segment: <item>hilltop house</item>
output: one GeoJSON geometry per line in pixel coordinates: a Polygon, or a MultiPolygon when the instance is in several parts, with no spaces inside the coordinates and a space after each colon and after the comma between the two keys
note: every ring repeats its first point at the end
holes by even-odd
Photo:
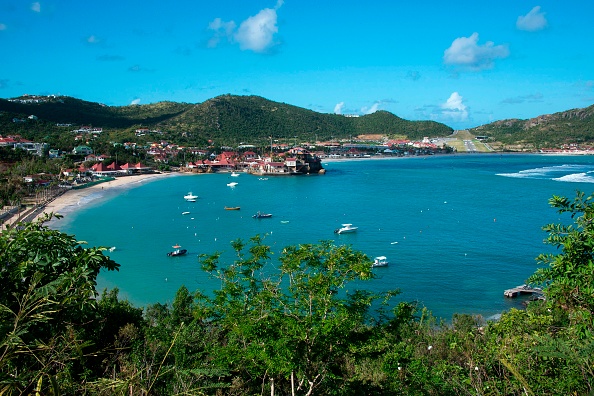
{"type": "Polygon", "coordinates": [[[85,155],[85,156],[93,153],[93,151],[91,148],[87,146],[81,145],[82,146],[78,146],[73,149],[72,154],[79,155],[85,155]]]}

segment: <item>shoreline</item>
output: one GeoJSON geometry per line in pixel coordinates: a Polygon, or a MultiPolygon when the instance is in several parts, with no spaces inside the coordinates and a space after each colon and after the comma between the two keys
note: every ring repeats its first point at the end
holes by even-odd
{"type": "MultiPolygon", "coordinates": [[[[65,215],[83,207],[85,203],[90,201],[88,198],[99,199],[104,195],[111,194],[123,189],[133,188],[141,183],[169,177],[174,177],[186,175],[194,175],[194,173],[176,172],[168,173],[156,173],[125,176],[119,177],[114,180],[77,190],[68,190],[51,201],[31,212],[37,212],[26,221],[35,221],[49,213],[65,215]],[[87,202],[81,203],[86,198],[87,202]]],[[[356,161],[399,160],[411,158],[420,158],[428,156],[373,156],[371,157],[324,158],[320,160],[323,163],[336,163],[348,161],[356,161]]],[[[454,156],[471,154],[479,155],[484,154],[488,155],[493,154],[528,154],[554,156],[574,156],[567,153],[455,153],[454,156]]],[[[18,217],[13,215],[2,223],[2,229],[15,223],[18,217]]],[[[49,222],[50,224],[59,219],[53,218],[49,222]]]]}
{"type": "MultiPolygon", "coordinates": [[[[117,191],[136,187],[145,182],[170,177],[178,176],[178,173],[154,173],[152,174],[132,175],[119,177],[114,180],[98,184],[85,188],[75,190],[71,189],[58,196],[50,202],[38,208],[37,211],[29,221],[33,222],[50,213],[64,215],[70,213],[83,207],[80,202],[94,195],[99,198],[103,195],[111,194],[117,191]]],[[[12,216],[3,223],[3,227],[14,224],[19,216],[12,216]]],[[[52,218],[49,223],[56,221],[56,218],[52,218]]]]}
{"type": "Polygon", "coordinates": [[[97,199],[101,197],[101,193],[105,194],[111,194],[119,190],[130,189],[141,185],[141,183],[174,176],[174,173],[159,173],[155,174],[151,174],[135,175],[119,177],[113,180],[95,185],[90,187],[77,190],[69,190],[45,206],[41,212],[34,217],[33,221],[46,214],[53,213],[63,215],[70,213],[82,207],[81,201],[94,195],[97,195],[97,199]]]}

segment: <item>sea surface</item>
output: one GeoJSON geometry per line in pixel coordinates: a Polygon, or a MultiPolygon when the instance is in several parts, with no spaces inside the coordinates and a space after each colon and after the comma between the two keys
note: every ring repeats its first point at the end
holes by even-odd
{"type": "Polygon", "coordinates": [[[330,240],[337,244],[346,244],[372,257],[383,255],[388,257],[390,266],[374,269],[377,278],[355,286],[377,291],[399,288],[402,292],[397,299],[418,302],[448,321],[454,313],[476,314],[491,319],[512,307],[520,307],[520,300],[503,298],[503,290],[522,284],[538,267],[535,259],[540,253],[555,251],[543,242],[547,235],[541,229],[547,223],[569,222],[568,217],[559,215],[547,202],[554,194],[574,198],[576,191],[594,192],[594,156],[517,155],[460,155],[332,162],[325,163],[326,175],[260,178],[246,173],[234,178],[228,174],[178,175],[146,182],[129,189],[110,189],[93,194],[77,204],[79,209],[65,213],[65,218],[51,223],[52,227],[74,235],[92,246],[116,247],[109,255],[122,266],[118,272],[100,273],[97,289],[119,287],[120,296],[140,307],[157,302],[171,303],[178,288],[183,284],[191,291],[199,289],[208,293],[220,285],[200,269],[197,256],[204,253],[222,252],[223,261],[231,262],[235,258],[229,242],[239,238],[246,240],[255,235],[265,235],[265,241],[277,255],[284,246],[330,240]],[[333,232],[343,223],[351,223],[359,228],[356,233],[338,235],[333,232]],[[177,243],[189,251],[184,257],[167,257],[177,243]],[[274,214],[269,220],[251,218],[258,211],[274,214]],[[200,197],[196,202],[186,202],[182,197],[191,191],[200,197]],[[239,211],[225,211],[224,206],[241,206],[239,211]],[[234,188],[226,185],[231,182],[238,182],[234,188]]]}

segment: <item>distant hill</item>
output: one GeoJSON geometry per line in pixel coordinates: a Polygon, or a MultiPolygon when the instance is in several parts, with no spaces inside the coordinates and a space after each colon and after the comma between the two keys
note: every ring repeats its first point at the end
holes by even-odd
{"type": "Polygon", "coordinates": [[[271,137],[290,139],[296,136],[301,140],[324,140],[332,138],[347,138],[365,134],[378,134],[405,137],[414,140],[427,136],[432,137],[446,136],[452,134],[452,129],[444,124],[431,121],[408,121],[384,111],[358,117],[321,113],[283,103],[274,102],[258,96],[245,96],[223,95],[197,104],[166,102],[144,105],[110,106],[69,97],[25,97],[17,98],[20,102],[0,99],[0,134],[17,133],[30,130],[27,123],[13,123],[12,118],[26,119],[31,115],[35,115],[36,132],[41,138],[57,133],[64,133],[64,129],[57,128],[56,124],[70,123],[76,126],[85,125],[104,128],[107,133],[112,132],[123,139],[130,136],[130,131],[140,127],[161,130],[170,141],[182,140],[185,144],[200,143],[210,139],[222,144],[236,144],[243,142],[265,141],[271,137]]]}
{"type": "Polygon", "coordinates": [[[528,120],[512,119],[498,121],[471,129],[470,132],[477,136],[486,136],[505,145],[525,145],[537,148],[554,147],[569,143],[594,144],[594,105],[585,108],[569,110],[552,114],[542,115],[528,120]]]}

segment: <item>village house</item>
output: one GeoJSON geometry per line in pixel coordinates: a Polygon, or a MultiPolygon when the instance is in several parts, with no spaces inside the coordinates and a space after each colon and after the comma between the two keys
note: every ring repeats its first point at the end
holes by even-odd
{"type": "Polygon", "coordinates": [[[77,129],[72,131],[73,133],[86,134],[100,134],[103,132],[102,128],[98,128],[89,126],[81,126],[81,127],[77,129]]]}
{"type": "Polygon", "coordinates": [[[56,149],[50,149],[48,152],[49,159],[50,158],[61,158],[61,154],[62,154],[60,150],[56,149]]]}
{"type": "Polygon", "coordinates": [[[245,152],[244,152],[242,157],[243,157],[244,160],[249,161],[253,160],[257,158],[257,154],[255,152],[251,151],[247,151],[245,152]]]}
{"type": "Polygon", "coordinates": [[[0,146],[4,147],[8,147],[14,149],[21,149],[26,151],[33,155],[42,156],[45,151],[48,150],[49,146],[47,143],[35,143],[23,138],[19,135],[10,135],[2,138],[0,135],[0,146]]]}
{"type": "Polygon", "coordinates": [[[93,153],[93,151],[90,147],[83,145],[79,146],[77,146],[73,149],[72,154],[79,155],[85,155],[85,156],[93,153]]]}

